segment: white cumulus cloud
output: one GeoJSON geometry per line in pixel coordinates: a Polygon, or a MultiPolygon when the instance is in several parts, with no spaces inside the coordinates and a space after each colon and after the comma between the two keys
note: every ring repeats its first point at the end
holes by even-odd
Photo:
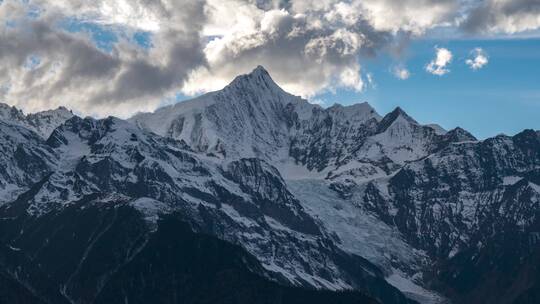
{"type": "Polygon", "coordinates": [[[476,70],[480,69],[487,65],[489,61],[487,53],[481,48],[476,48],[471,52],[472,58],[466,59],[466,63],[471,69],[476,70]]]}
{"type": "Polygon", "coordinates": [[[426,71],[432,74],[440,76],[445,75],[451,71],[447,68],[451,62],[453,57],[452,52],[445,48],[440,48],[436,47],[436,56],[426,67],[426,71]]]}

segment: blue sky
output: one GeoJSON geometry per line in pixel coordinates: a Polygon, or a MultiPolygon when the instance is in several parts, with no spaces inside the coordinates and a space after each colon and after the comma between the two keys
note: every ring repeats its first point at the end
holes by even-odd
{"type": "Polygon", "coordinates": [[[367,100],[381,115],[399,106],[420,122],[425,123],[437,123],[448,129],[459,126],[468,130],[481,139],[503,133],[512,135],[526,128],[540,129],[540,39],[438,40],[413,40],[402,61],[411,73],[410,79],[398,80],[391,72],[391,65],[397,61],[389,56],[381,56],[371,59],[363,59],[364,71],[371,73],[375,82],[375,87],[368,87],[362,92],[347,90],[339,90],[335,93],[326,93],[316,97],[324,101],[328,105],[335,103],[349,104],[367,100]],[[454,57],[449,67],[450,72],[442,76],[433,75],[425,71],[425,66],[435,55],[435,46],[447,48],[453,53],[454,57]],[[471,50],[480,46],[489,56],[489,63],[481,69],[474,71],[464,63],[470,56],[471,50]]]}

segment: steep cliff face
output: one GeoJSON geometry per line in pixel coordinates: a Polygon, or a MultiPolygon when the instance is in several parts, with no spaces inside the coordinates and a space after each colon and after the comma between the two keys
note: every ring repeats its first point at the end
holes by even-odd
{"type": "Polygon", "coordinates": [[[367,186],[363,199],[365,208],[371,210],[387,223],[396,226],[412,246],[423,249],[433,257],[442,281],[440,288],[449,290],[459,303],[475,303],[489,299],[494,303],[512,303],[536,285],[536,275],[523,270],[527,267],[538,267],[533,258],[536,245],[529,240],[537,233],[540,213],[540,188],[538,179],[540,163],[540,138],[537,132],[527,130],[512,137],[500,136],[480,142],[465,142],[452,145],[420,161],[407,165],[392,177],[382,182],[374,181],[367,186]],[[513,282],[511,278],[519,278],[520,282],[513,282]]]}
{"type": "Polygon", "coordinates": [[[204,95],[193,100],[160,109],[153,113],[147,113],[136,115],[131,121],[158,134],[185,141],[196,151],[222,157],[255,157],[266,159],[276,158],[283,154],[288,145],[287,136],[287,125],[291,123],[287,114],[287,105],[303,102],[300,98],[286,93],[274,83],[267,71],[260,67],[250,74],[239,76],[230,84],[222,90],[204,95]]]}
{"type": "Polygon", "coordinates": [[[540,139],[537,133],[532,131],[525,131],[513,137],[501,136],[481,142],[466,142],[452,145],[420,161],[409,164],[388,180],[387,188],[383,191],[376,190],[378,182],[373,182],[366,196],[367,205],[389,222],[393,222],[407,237],[409,241],[438,257],[447,258],[474,242],[482,242],[491,235],[500,233],[512,226],[516,229],[527,229],[535,219],[539,207],[537,178],[540,161],[540,139]],[[376,197],[383,197],[384,203],[378,202],[376,197]],[[384,192],[389,193],[385,198],[384,192]]]}
{"type": "Polygon", "coordinates": [[[44,140],[35,133],[19,125],[0,120],[0,205],[13,199],[22,191],[51,173],[58,159],[54,152],[51,148],[47,146],[44,140]]]}

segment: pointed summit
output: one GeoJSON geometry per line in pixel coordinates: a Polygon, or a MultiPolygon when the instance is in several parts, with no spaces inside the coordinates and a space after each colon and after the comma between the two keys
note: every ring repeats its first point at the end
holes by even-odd
{"type": "Polygon", "coordinates": [[[249,74],[256,75],[264,75],[268,77],[270,77],[269,73],[263,66],[259,65],[249,74]]]}
{"type": "Polygon", "coordinates": [[[25,119],[25,116],[23,112],[15,107],[4,103],[0,103],[0,119],[11,121],[12,123],[21,121],[25,119]]]}
{"type": "Polygon", "coordinates": [[[402,108],[398,106],[390,113],[388,115],[396,118],[400,116],[413,123],[417,124],[417,122],[405,112],[402,108]]]}
{"type": "Polygon", "coordinates": [[[469,132],[460,127],[456,127],[446,133],[446,136],[454,142],[471,141],[476,141],[477,139],[469,132]]]}
{"type": "Polygon", "coordinates": [[[273,90],[277,89],[281,91],[281,89],[274,81],[267,70],[263,66],[259,65],[251,72],[247,74],[241,75],[236,77],[226,88],[235,88],[246,89],[250,88],[252,89],[256,88],[266,90],[273,90]]]}
{"type": "Polygon", "coordinates": [[[418,124],[418,122],[408,115],[403,109],[398,106],[391,112],[386,115],[381,121],[379,125],[379,132],[383,132],[387,130],[397,119],[401,118],[412,124],[418,124]]]}

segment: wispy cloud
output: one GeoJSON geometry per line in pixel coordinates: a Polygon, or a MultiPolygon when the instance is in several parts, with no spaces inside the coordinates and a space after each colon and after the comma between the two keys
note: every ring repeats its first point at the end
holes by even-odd
{"type": "Polygon", "coordinates": [[[323,106],[327,104],[326,103],[323,99],[317,98],[311,98],[307,100],[309,101],[308,102],[312,104],[323,106]]]}
{"type": "Polygon", "coordinates": [[[411,75],[410,71],[406,68],[403,66],[396,66],[392,68],[392,71],[393,75],[399,79],[404,80],[408,79],[411,75]]]}

